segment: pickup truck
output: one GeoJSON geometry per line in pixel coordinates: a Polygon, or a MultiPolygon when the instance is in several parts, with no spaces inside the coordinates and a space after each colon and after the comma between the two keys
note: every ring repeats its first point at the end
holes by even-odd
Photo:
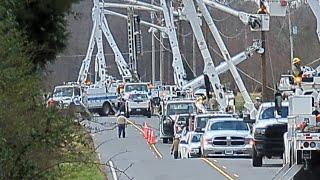
{"type": "Polygon", "coordinates": [[[252,128],[253,143],[252,158],[252,165],[255,167],[261,167],[263,163],[262,159],[265,157],[269,158],[274,157],[278,157],[282,158],[284,151],[284,143],[283,136],[286,131],[287,133],[287,126],[288,118],[287,120],[288,112],[288,102],[282,102],[281,112],[280,117],[276,117],[276,111],[274,102],[266,102],[261,104],[259,108],[258,113],[256,119],[252,121],[250,120],[243,120],[248,123],[253,123],[252,128]]]}
{"type": "Polygon", "coordinates": [[[164,107],[160,113],[160,137],[163,141],[163,143],[168,143],[168,141],[173,139],[174,135],[174,125],[179,115],[184,114],[193,114],[197,112],[197,109],[195,104],[195,100],[189,99],[184,99],[182,100],[171,100],[166,102],[162,104],[162,107],[164,107]]]}

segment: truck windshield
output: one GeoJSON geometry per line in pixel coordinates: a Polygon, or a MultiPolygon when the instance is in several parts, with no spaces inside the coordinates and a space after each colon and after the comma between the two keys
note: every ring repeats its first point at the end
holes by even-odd
{"type": "Polygon", "coordinates": [[[139,99],[144,100],[148,99],[148,96],[145,94],[131,94],[129,97],[129,99],[135,100],[139,99]]]}
{"type": "Polygon", "coordinates": [[[207,123],[209,119],[216,118],[231,117],[233,116],[231,115],[213,115],[209,116],[197,117],[197,126],[195,127],[200,128],[205,128],[207,123]]]}
{"type": "MultiPolygon", "coordinates": [[[[261,114],[259,118],[260,119],[266,120],[269,119],[274,119],[275,117],[275,107],[270,107],[266,108],[264,110],[263,109],[261,114]]],[[[282,107],[281,112],[281,118],[287,118],[288,114],[288,107],[282,107]]]]}
{"type": "Polygon", "coordinates": [[[167,115],[184,114],[194,113],[196,110],[194,103],[171,103],[173,104],[168,104],[167,107],[167,115]]]}
{"type": "Polygon", "coordinates": [[[130,84],[129,86],[129,84],[125,86],[125,92],[131,92],[135,91],[144,92],[148,92],[148,86],[145,84],[130,84]]]}
{"type": "Polygon", "coordinates": [[[53,93],[53,97],[72,97],[73,93],[73,87],[58,87],[60,88],[55,88],[54,92],[53,93]]]}
{"type": "Polygon", "coordinates": [[[247,131],[249,130],[247,124],[242,121],[236,121],[229,120],[225,121],[215,122],[210,125],[210,130],[230,130],[243,131],[247,131]]]}

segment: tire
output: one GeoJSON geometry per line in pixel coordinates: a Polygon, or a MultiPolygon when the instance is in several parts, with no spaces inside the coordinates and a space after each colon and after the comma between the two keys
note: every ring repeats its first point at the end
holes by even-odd
{"type": "Polygon", "coordinates": [[[163,138],[163,143],[166,144],[170,141],[167,141],[170,139],[167,138],[163,138]]]}
{"type": "Polygon", "coordinates": [[[262,160],[262,156],[259,156],[256,151],[254,147],[253,148],[252,163],[253,167],[261,167],[263,163],[262,160]]]}
{"type": "Polygon", "coordinates": [[[151,111],[147,112],[147,117],[150,118],[151,118],[151,111]]]}
{"type": "Polygon", "coordinates": [[[104,103],[102,107],[102,108],[101,112],[102,110],[101,114],[104,116],[108,116],[111,112],[111,110],[112,112],[111,107],[109,103],[104,103]]]}

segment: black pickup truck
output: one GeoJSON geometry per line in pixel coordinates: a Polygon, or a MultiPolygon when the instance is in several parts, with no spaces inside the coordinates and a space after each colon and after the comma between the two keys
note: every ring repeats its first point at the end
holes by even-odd
{"type": "Polygon", "coordinates": [[[259,109],[257,117],[254,123],[252,132],[253,136],[252,163],[254,167],[261,167],[263,163],[262,159],[265,157],[269,158],[274,157],[278,157],[282,158],[284,150],[284,144],[283,135],[287,130],[288,103],[282,103],[281,117],[275,117],[275,107],[274,103],[270,102],[266,102],[261,105],[259,109]]]}

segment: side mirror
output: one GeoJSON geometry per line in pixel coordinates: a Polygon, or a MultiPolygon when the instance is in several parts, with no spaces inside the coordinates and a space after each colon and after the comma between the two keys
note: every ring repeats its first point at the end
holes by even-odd
{"type": "Polygon", "coordinates": [[[248,114],[243,114],[243,122],[246,123],[251,124],[255,123],[256,120],[255,119],[251,119],[250,115],[248,114]]]}

